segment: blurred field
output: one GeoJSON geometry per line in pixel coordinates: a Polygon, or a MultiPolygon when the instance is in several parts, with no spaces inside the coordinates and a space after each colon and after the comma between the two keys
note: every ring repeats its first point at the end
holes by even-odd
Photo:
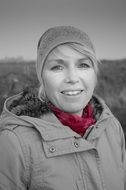
{"type": "MultiPolygon", "coordinates": [[[[116,117],[118,118],[122,125],[124,131],[126,136],[126,59],[122,59],[124,60],[117,60],[113,61],[107,60],[101,60],[102,63],[100,67],[100,75],[98,79],[98,87],[97,85],[96,93],[102,97],[110,108],[116,117]]],[[[16,94],[20,92],[27,86],[38,86],[38,82],[35,71],[35,62],[33,61],[24,61],[18,60],[14,59],[16,60],[6,60],[0,61],[0,113],[1,113],[5,99],[10,96],[16,94]]]]}

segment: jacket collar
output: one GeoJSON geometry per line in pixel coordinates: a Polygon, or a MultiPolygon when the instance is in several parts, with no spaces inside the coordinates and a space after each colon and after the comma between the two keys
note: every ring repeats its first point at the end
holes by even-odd
{"type": "Polygon", "coordinates": [[[103,110],[102,114],[96,124],[90,127],[89,130],[88,129],[83,137],[72,130],[69,127],[65,126],[62,124],[60,122],[57,118],[53,113],[49,113],[44,115],[43,114],[41,118],[36,118],[25,116],[21,116],[24,120],[32,123],[32,127],[35,127],[40,134],[44,141],[52,141],[60,139],[65,139],[73,137],[78,139],[81,138],[91,140],[95,140],[93,139],[99,138],[105,129],[105,128],[109,127],[110,118],[114,116],[112,114],[107,107],[103,110]]]}

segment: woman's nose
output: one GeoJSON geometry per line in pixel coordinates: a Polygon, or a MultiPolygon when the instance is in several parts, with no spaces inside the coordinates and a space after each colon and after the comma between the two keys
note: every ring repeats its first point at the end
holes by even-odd
{"type": "Polygon", "coordinates": [[[74,83],[72,84],[77,83],[79,82],[79,78],[77,72],[73,69],[68,71],[66,76],[65,77],[65,82],[70,83],[74,83]]]}

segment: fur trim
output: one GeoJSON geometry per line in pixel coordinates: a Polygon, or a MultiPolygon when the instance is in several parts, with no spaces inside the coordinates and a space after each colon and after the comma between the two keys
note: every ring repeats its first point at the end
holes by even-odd
{"type": "Polygon", "coordinates": [[[42,102],[38,97],[38,89],[32,88],[33,87],[28,87],[26,88],[25,88],[22,94],[22,95],[19,99],[15,100],[14,99],[11,105],[10,104],[9,111],[10,111],[15,114],[19,116],[21,115],[32,116],[30,117],[35,117],[39,118],[41,115],[50,111],[51,111],[47,105],[47,103],[46,102],[42,102]]]}
{"type": "MultiPolygon", "coordinates": [[[[38,89],[32,88],[33,87],[29,87],[25,88],[20,98],[19,99],[15,100],[11,103],[9,107],[9,111],[19,116],[23,115],[27,116],[40,118],[41,116],[42,115],[46,113],[51,112],[51,111],[48,105],[48,102],[42,102],[38,97],[38,89]]],[[[96,120],[98,119],[101,114],[103,109],[102,106],[99,102],[97,98],[93,96],[90,102],[94,110],[94,116],[96,120]]]]}

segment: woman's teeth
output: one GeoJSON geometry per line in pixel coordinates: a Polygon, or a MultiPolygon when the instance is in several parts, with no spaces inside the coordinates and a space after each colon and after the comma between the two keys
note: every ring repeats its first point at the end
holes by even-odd
{"type": "Polygon", "coordinates": [[[80,94],[82,91],[80,90],[76,90],[78,91],[63,91],[62,93],[69,96],[72,96],[80,94]]]}

